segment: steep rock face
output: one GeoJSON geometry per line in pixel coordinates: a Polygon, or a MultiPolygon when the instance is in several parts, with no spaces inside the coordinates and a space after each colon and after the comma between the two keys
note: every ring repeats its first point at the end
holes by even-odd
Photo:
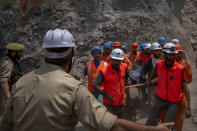
{"type": "MultiPolygon", "coordinates": [[[[43,64],[44,51],[40,48],[41,46],[44,35],[49,29],[61,28],[65,28],[71,31],[74,35],[78,47],[75,55],[79,56],[76,66],[76,73],[79,74],[88,59],[90,59],[90,49],[95,45],[103,45],[107,41],[120,41],[129,47],[131,42],[135,41],[139,43],[146,42],[155,42],[159,36],[165,36],[169,42],[172,38],[177,38],[183,41],[187,41],[187,37],[184,30],[180,24],[179,18],[180,12],[185,0],[173,0],[173,2],[168,0],[153,0],[149,1],[145,0],[78,0],[58,0],[54,5],[54,9],[49,9],[47,0],[46,0],[30,19],[24,23],[13,17],[16,13],[10,10],[5,10],[0,13],[8,25],[5,30],[5,43],[12,42],[14,41],[24,43],[26,48],[22,62],[26,72],[38,67],[43,64]]],[[[1,44],[1,47],[5,47],[5,44],[1,44]]]]}

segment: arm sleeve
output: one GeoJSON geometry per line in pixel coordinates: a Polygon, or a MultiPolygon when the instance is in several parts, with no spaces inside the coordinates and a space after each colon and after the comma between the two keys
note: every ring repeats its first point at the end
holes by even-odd
{"type": "Polygon", "coordinates": [[[186,76],[185,69],[183,69],[182,74],[182,82],[186,82],[186,76]]]}
{"type": "Polygon", "coordinates": [[[187,83],[191,83],[192,81],[192,71],[190,63],[187,62],[185,70],[186,77],[187,83]]]}
{"type": "Polygon", "coordinates": [[[104,80],[104,76],[101,70],[95,79],[94,82],[96,85],[100,85],[104,80]]]}
{"type": "Polygon", "coordinates": [[[108,131],[111,129],[115,122],[117,118],[116,116],[108,112],[105,106],[96,100],[96,99],[85,87],[81,86],[76,92],[75,97],[75,112],[79,120],[84,126],[90,130],[101,131],[108,131]]]}
{"type": "Polygon", "coordinates": [[[85,76],[87,75],[87,67],[85,66],[82,74],[85,76]]]}
{"type": "Polygon", "coordinates": [[[13,109],[12,102],[12,98],[9,98],[8,102],[6,106],[6,108],[0,120],[0,130],[3,131],[13,131],[14,123],[12,119],[13,117],[13,109]]]}
{"type": "Polygon", "coordinates": [[[126,86],[131,84],[130,79],[129,73],[129,69],[127,68],[126,67],[125,80],[125,84],[126,86]]]}
{"type": "Polygon", "coordinates": [[[8,80],[10,76],[12,71],[13,65],[10,63],[9,62],[7,59],[6,61],[2,62],[0,66],[0,84],[1,84],[8,81],[8,80]]]}

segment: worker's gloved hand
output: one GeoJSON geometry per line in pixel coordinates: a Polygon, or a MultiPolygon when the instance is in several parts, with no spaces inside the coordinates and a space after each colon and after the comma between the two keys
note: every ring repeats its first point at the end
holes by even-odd
{"type": "Polygon", "coordinates": [[[158,125],[157,127],[159,131],[170,131],[170,130],[174,125],[174,123],[172,122],[170,123],[163,123],[158,125]]]}
{"type": "Polygon", "coordinates": [[[106,97],[110,102],[113,102],[114,100],[113,96],[111,94],[107,94],[106,97]]]}
{"type": "Polygon", "coordinates": [[[187,118],[191,117],[192,113],[191,115],[191,110],[190,106],[187,106],[185,116],[187,118]]]}

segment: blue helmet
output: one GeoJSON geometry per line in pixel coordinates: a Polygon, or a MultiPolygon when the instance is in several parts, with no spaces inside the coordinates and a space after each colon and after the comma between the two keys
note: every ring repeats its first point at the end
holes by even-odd
{"type": "Polygon", "coordinates": [[[102,55],[102,51],[100,47],[98,46],[94,46],[92,50],[91,49],[91,53],[92,55],[94,51],[99,51],[102,55]]]}
{"type": "Polygon", "coordinates": [[[104,49],[105,48],[111,49],[111,48],[113,44],[113,42],[109,41],[110,42],[106,42],[104,45],[104,49]]]}
{"type": "Polygon", "coordinates": [[[163,45],[167,42],[166,41],[165,37],[160,37],[158,39],[158,43],[161,45],[163,45]]]}
{"type": "Polygon", "coordinates": [[[140,50],[142,50],[146,48],[147,46],[147,44],[146,43],[142,43],[141,45],[140,43],[140,50]]]}
{"type": "Polygon", "coordinates": [[[124,45],[122,45],[121,48],[124,52],[127,52],[127,47],[124,45]]]}

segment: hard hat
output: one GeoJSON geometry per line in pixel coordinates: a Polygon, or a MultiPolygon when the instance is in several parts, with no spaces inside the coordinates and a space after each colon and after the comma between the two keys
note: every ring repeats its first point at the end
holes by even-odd
{"type": "Polygon", "coordinates": [[[111,47],[113,44],[113,42],[109,41],[110,42],[106,42],[104,45],[104,49],[105,48],[111,49],[111,47]]]}
{"type": "Polygon", "coordinates": [[[162,49],[160,44],[158,42],[154,42],[151,46],[151,50],[158,50],[162,49]]]}
{"type": "Polygon", "coordinates": [[[174,54],[178,53],[176,50],[176,46],[172,43],[167,43],[163,46],[162,50],[163,52],[168,53],[174,54]]]}
{"type": "Polygon", "coordinates": [[[117,41],[113,42],[112,48],[113,47],[121,47],[122,46],[121,42],[117,41]]]}
{"type": "Polygon", "coordinates": [[[158,39],[158,43],[161,45],[163,45],[167,42],[166,41],[165,37],[160,37],[158,39]]]}
{"type": "Polygon", "coordinates": [[[24,49],[24,45],[17,43],[10,43],[5,47],[9,50],[15,50],[13,51],[23,50],[24,49]]]}
{"type": "Polygon", "coordinates": [[[122,45],[121,48],[123,51],[127,52],[127,47],[124,45],[122,45]]]}
{"type": "Polygon", "coordinates": [[[147,47],[146,43],[142,43],[141,45],[140,43],[140,50],[142,50],[146,48],[147,47]]]}
{"type": "Polygon", "coordinates": [[[177,52],[183,52],[183,49],[181,45],[179,44],[175,44],[177,52]]]}
{"type": "Polygon", "coordinates": [[[151,48],[151,44],[149,42],[147,45],[146,43],[146,48],[144,49],[148,49],[151,48]]]}
{"type": "Polygon", "coordinates": [[[102,55],[102,51],[100,47],[98,46],[94,46],[91,51],[91,53],[92,55],[94,51],[99,51],[102,55]]]}
{"type": "Polygon", "coordinates": [[[46,34],[44,38],[44,42],[43,43],[42,48],[54,48],[69,47],[76,47],[75,45],[75,41],[72,34],[67,30],[57,29],[53,30],[49,30],[46,34]]]}
{"type": "Polygon", "coordinates": [[[133,42],[131,46],[131,49],[134,50],[138,50],[139,49],[139,45],[135,42],[133,42]]]}
{"type": "Polygon", "coordinates": [[[123,60],[124,58],[124,53],[121,49],[117,48],[115,50],[114,48],[110,54],[111,58],[114,59],[119,60],[123,60]]]}
{"type": "Polygon", "coordinates": [[[178,39],[174,39],[173,38],[172,43],[176,44],[174,43],[179,43],[179,40],[178,39]]]}

